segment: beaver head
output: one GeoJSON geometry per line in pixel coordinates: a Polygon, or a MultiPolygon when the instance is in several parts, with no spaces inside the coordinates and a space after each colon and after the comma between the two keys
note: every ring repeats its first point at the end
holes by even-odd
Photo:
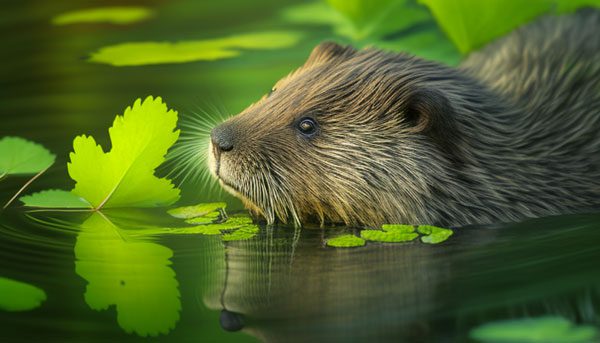
{"type": "Polygon", "coordinates": [[[303,66],[278,82],[268,94],[236,116],[232,117],[212,130],[209,157],[210,169],[224,188],[242,200],[245,206],[271,223],[277,220],[299,224],[308,221],[371,225],[385,223],[416,223],[430,220],[424,214],[425,202],[436,192],[435,188],[450,178],[447,174],[460,160],[459,140],[448,95],[430,84],[440,85],[455,77],[453,69],[407,55],[383,52],[375,49],[358,50],[327,42],[316,46],[303,66]]]}

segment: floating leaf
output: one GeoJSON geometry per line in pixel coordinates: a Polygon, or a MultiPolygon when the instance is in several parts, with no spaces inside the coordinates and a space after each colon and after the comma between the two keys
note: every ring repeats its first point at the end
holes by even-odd
{"type": "Polygon", "coordinates": [[[204,203],[196,205],[175,208],[168,211],[169,214],[174,217],[187,219],[199,217],[204,216],[212,212],[216,212],[218,214],[218,209],[226,209],[227,204],[223,202],[218,202],[216,203],[204,203]]]}
{"type": "Polygon", "coordinates": [[[204,60],[208,61],[226,58],[234,57],[240,54],[242,49],[279,49],[294,45],[300,40],[300,34],[296,32],[284,31],[267,32],[246,34],[214,39],[187,41],[175,42],[133,42],[114,45],[104,47],[91,55],[89,62],[109,64],[115,66],[130,66],[171,63],[181,63],[204,60]]]}
{"type": "Polygon", "coordinates": [[[454,233],[452,230],[433,226],[425,225],[420,225],[417,229],[418,232],[425,236],[421,236],[421,241],[424,243],[433,244],[437,244],[445,241],[454,233]]]}
{"type": "MultiPolygon", "coordinates": [[[[220,216],[220,212],[211,212],[204,216],[185,220],[189,223],[196,222],[202,225],[198,225],[187,227],[163,228],[158,228],[144,229],[135,231],[131,230],[126,231],[130,234],[138,236],[166,235],[179,234],[192,234],[215,235],[222,234],[223,241],[243,240],[253,238],[259,231],[259,227],[253,223],[252,218],[247,215],[235,215],[228,217],[226,221],[221,223],[211,223],[220,216]]],[[[214,204],[201,204],[193,207],[201,208],[205,205],[207,209],[220,203],[214,204]]],[[[214,208],[223,208],[219,206],[214,208]]]]}
{"type": "Polygon", "coordinates": [[[251,239],[257,235],[259,231],[259,227],[256,225],[245,225],[234,231],[230,233],[227,233],[222,236],[222,241],[235,241],[251,239]]]}
{"type": "Polygon", "coordinates": [[[46,299],[46,293],[41,289],[32,285],[18,281],[2,277],[0,277],[0,310],[11,311],[27,311],[39,307],[46,299]]]}
{"type": "Polygon", "coordinates": [[[75,245],[76,273],[88,282],[85,294],[85,302],[94,310],[106,310],[113,304],[116,308],[118,324],[127,332],[133,332],[141,336],[154,336],[167,333],[174,328],[178,320],[181,309],[180,295],[175,273],[171,267],[172,250],[159,244],[137,240],[127,235],[128,231],[122,230],[97,211],[83,223],[75,245]]]}
{"type": "Polygon", "coordinates": [[[7,175],[16,175],[33,174],[41,172],[51,166],[55,160],[55,155],[50,152],[41,145],[18,137],[5,137],[0,140],[0,179],[7,175]]]}
{"type": "Polygon", "coordinates": [[[92,205],[83,198],[71,192],[63,190],[46,190],[19,198],[26,206],[37,207],[62,208],[86,208],[91,209],[92,205]]]}
{"type": "Polygon", "coordinates": [[[480,342],[491,343],[576,343],[592,342],[599,338],[598,333],[598,329],[591,326],[584,325],[576,326],[568,320],[562,317],[549,317],[529,318],[510,320],[498,321],[485,324],[471,330],[470,335],[471,338],[480,342]]]}
{"type": "Polygon", "coordinates": [[[362,230],[360,234],[362,238],[370,241],[387,242],[408,242],[413,240],[419,235],[413,231],[415,231],[414,226],[410,225],[386,224],[382,226],[382,230],[362,230]]]}
{"type": "Polygon", "coordinates": [[[128,107],[123,116],[117,116],[109,132],[113,148],[106,154],[92,137],[83,135],[74,138],[74,151],[70,155],[71,160],[68,166],[69,175],[76,183],[73,193],[84,198],[96,209],[104,207],[143,207],[166,206],[175,202],[179,197],[179,190],[167,179],[154,176],[154,169],[161,164],[167,151],[179,136],[179,130],[175,130],[177,119],[177,112],[168,109],[159,96],[155,99],[148,97],[143,102],[138,98],[132,107],[128,107]]]}
{"type": "Polygon", "coordinates": [[[361,238],[351,234],[347,234],[328,239],[325,244],[331,247],[356,247],[363,246],[366,244],[365,240],[361,238]]]}
{"type": "Polygon", "coordinates": [[[462,53],[467,53],[504,34],[542,14],[549,11],[552,6],[552,2],[548,0],[531,0],[526,2],[526,6],[522,0],[421,0],[419,1],[429,7],[438,23],[462,53]]]}
{"type": "Polygon", "coordinates": [[[192,224],[209,224],[213,223],[221,217],[221,213],[217,211],[213,212],[212,212],[200,217],[191,218],[186,220],[187,223],[192,224]]]}
{"type": "Polygon", "coordinates": [[[77,23],[99,23],[124,24],[128,24],[145,20],[153,15],[153,11],[149,8],[138,6],[117,6],[113,7],[102,7],[77,10],[64,13],[57,16],[52,19],[52,23],[56,25],[65,25],[77,23]]]}

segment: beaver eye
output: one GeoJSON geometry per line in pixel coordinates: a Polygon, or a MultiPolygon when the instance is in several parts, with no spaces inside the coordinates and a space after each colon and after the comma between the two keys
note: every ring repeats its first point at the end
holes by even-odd
{"type": "Polygon", "coordinates": [[[299,122],[297,126],[299,131],[303,134],[307,136],[311,136],[315,133],[317,129],[317,125],[315,121],[311,118],[304,118],[299,121],[299,122]]]}

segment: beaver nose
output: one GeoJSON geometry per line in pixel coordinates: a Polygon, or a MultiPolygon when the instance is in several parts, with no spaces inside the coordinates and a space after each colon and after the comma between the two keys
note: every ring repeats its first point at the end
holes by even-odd
{"type": "Polygon", "coordinates": [[[225,124],[222,124],[212,129],[211,134],[211,138],[213,145],[219,149],[219,150],[224,152],[232,150],[234,146],[233,143],[233,138],[234,136],[233,131],[230,126],[225,124]]]}

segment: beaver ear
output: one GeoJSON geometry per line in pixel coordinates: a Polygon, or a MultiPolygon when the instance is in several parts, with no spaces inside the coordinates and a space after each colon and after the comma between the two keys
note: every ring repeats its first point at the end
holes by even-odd
{"type": "Polygon", "coordinates": [[[454,110],[451,103],[446,96],[437,90],[429,89],[419,89],[411,94],[406,104],[405,115],[406,122],[410,125],[410,132],[423,134],[431,138],[449,158],[456,161],[461,160],[460,142],[461,138],[456,121],[454,110]]]}
{"type": "Polygon", "coordinates": [[[327,41],[321,43],[314,48],[311,53],[305,64],[306,65],[310,65],[333,61],[342,60],[353,55],[357,50],[350,46],[342,46],[334,42],[327,41]]]}

